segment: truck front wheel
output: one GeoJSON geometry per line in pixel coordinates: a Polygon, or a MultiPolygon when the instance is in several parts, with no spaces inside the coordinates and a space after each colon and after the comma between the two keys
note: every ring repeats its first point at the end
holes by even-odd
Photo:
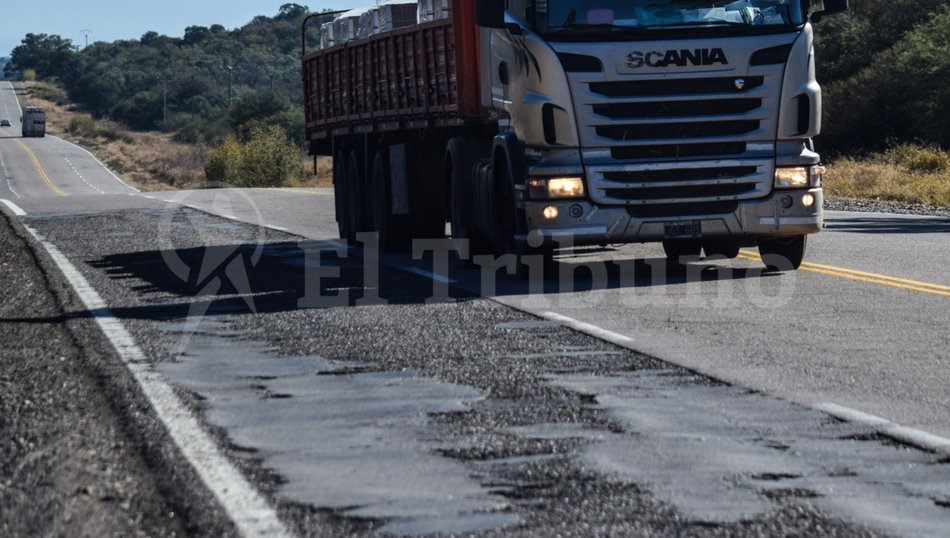
{"type": "Polygon", "coordinates": [[[758,239],[758,244],[761,257],[767,271],[773,272],[798,269],[801,265],[804,257],[807,236],[801,235],[785,238],[758,239]]]}
{"type": "Polygon", "coordinates": [[[487,237],[478,230],[475,221],[475,203],[473,183],[475,166],[481,156],[479,149],[482,145],[478,140],[466,137],[458,137],[450,140],[446,152],[445,170],[449,191],[449,208],[452,238],[461,259],[471,261],[472,256],[493,252],[491,244],[487,237]]]}

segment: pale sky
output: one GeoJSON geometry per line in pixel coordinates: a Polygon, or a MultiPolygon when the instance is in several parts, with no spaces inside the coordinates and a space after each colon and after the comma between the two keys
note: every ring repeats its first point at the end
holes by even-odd
{"type": "MultiPolygon", "coordinates": [[[[86,42],[82,30],[91,30],[88,42],[138,39],[149,30],[171,36],[182,37],[185,27],[193,25],[208,26],[219,23],[229,29],[242,26],[258,15],[275,16],[282,4],[291,3],[287,0],[162,0],[158,1],[126,0],[38,0],[26,1],[1,0],[0,5],[0,57],[9,56],[13,48],[19,44],[27,33],[57,34],[72,41],[81,47],[86,42]]],[[[319,3],[301,1],[291,2],[309,7],[313,10],[340,9],[373,4],[372,0],[324,0],[319,3]]]]}

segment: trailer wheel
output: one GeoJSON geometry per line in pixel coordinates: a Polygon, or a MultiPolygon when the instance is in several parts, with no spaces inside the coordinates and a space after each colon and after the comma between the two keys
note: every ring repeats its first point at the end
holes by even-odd
{"type": "Polygon", "coordinates": [[[799,235],[787,238],[759,239],[758,244],[761,257],[767,271],[773,272],[793,270],[797,270],[802,264],[807,243],[807,235],[799,235]]]}
{"type": "Polygon", "coordinates": [[[680,263],[681,257],[699,258],[703,245],[699,240],[691,239],[685,240],[666,240],[662,242],[664,251],[669,261],[675,263],[680,263]]]}
{"type": "Polygon", "coordinates": [[[344,173],[346,178],[344,190],[346,203],[346,235],[342,237],[351,242],[356,241],[356,234],[366,230],[365,224],[366,216],[363,207],[363,176],[356,151],[349,151],[344,173]]]}
{"type": "Polygon", "coordinates": [[[481,155],[479,149],[482,145],[479,141],[463,137],[458,137],[450,140],[447,147],[445,167],[449,192],[451,233],[455,247],[461,259],[470,261],[473,256],[492,252],[491,243],[485,235],[479,231],[475,223],[475,203],[473,183],[475,167],[481,155]]]}
{"type": "Polygon", "coordinates": [[[333,169],[332,171],[334,188],[335,216],[338,226],[339,238],[348,240],[353,234],[349,221],[348,197],[346,181],[347,181],[345,170],[346,153],[339,150],[334,153],[333,160],[333,169]]]}
{"type": "Polygon", "coordinates": [[[384,252],[406,251],[410,245],[408,216],[398,215],[392,215],[390,210],[392,197],[389,164],[385,148],[381,148],[376,154],[373,161],[371,184],[372,195],[370,200],[371,210],[368,215],[370,223],[368,228],[379,234],[379,244],[384,252]]]}

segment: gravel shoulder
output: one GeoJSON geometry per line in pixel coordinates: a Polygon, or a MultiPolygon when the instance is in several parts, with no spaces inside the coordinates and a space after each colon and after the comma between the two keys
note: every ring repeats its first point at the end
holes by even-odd
{"type": "Polygon", "coordinates": [[[103,384],[109,375],[90,365],[90,351],[81,347],[69,326],[73,323],[90,323],[84,312],[64,311],[52,290],[63,286],[47,279],[28,245],[4,214],[0,214],[0,287],[4,299],[0,304],[0,425],[0,515],[0,536],[179,536],[188,534],[175,507],[166,500],[140,445],[116,413],[103,384]]]}
{"type": "Polygon", "coordinates": [[[837,199],[824,201],[824,210],[859,212],[878,213],[944,217],[950,218],[950,207],[942,207],[919,204],[910,204],[893,201],[865,199],[837,199]]]}

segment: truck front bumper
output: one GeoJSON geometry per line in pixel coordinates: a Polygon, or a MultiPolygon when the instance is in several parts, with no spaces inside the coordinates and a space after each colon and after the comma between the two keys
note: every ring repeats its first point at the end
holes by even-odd
{"type": "Polygon", "coordinates": [[[728,213],[679,216],[638,217],[635,210],[628,211],[628,206],[614,206],[594,205],[588,200],[526,201],[525,208],[528,232],[542,235],[546,243],[579,245],[661,241],[665,239],[708,238],[731,238],[750,241],[760,237],[812,234],[820,231],[823,224],[823,193],[821,188],[796,190],[775,190],[770,196],[760,199],[739,201],[736,210],[728,213]],[[557,207],[558,217],[551,219],[544,218],[544,209],[549,206],[557,207]],[[671,230],[680,231],[684,229],[695,230],[696,234],[691,236],[671,235],[671,230]],[[811,206],[805,205],[806,193],[814,197],[811,206]],[[675,224],[691,224],[686,227],[675,224]]]}

